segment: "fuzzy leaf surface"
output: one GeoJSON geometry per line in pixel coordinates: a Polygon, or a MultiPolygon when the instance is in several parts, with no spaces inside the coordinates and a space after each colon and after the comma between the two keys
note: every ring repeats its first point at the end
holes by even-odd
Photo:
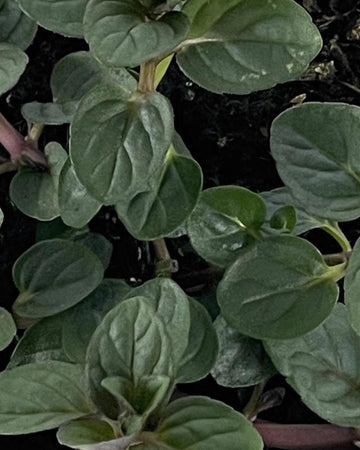
{"type": "Polygon", "coordinates": [[[207,376],[215,363],[218,353],[218,339],[209,314],[203,305],[196,300],[189,297],[190,312],[191,318],[188,343],[181,359],[177,374],[177,383],[186,383],[195,382],[207,376]]]}
{"type": "Polygon", "coordinates": [[[77,365],[54,361],[29,364],[4,371],[0,375],[0,434],[25,434],[54,428],[66,422],[88,414],[92,412],[92,407],[84,393],[84,379],[83,368],[77,365]]]}
{"type": "Polygon", "coordinates": [[[34,169],[25,167],[18,171],[18,172],[12,180],[10,186],[10,195],[11,199],[20,210],[28,216],[44,221],[48,221],[58,217],[60,213],[59,209],[58,196],[59,178],[61,170],[67,158],[67,154],[60,144],[52,142],[46,146],[45,151],[50,167],[49,171],[41,171],[34,169]]]}
{"type": "Polygon", "coordinates": [[[0,306],[0,351],[4,350],[11,343],[17,332],[17,328],[11,314],[5,309],[0,306]]]}
{"type": "Polygon", "coordinates": [[[191,30],[187,41],[177,58],[180,67],[187,76],[205,89],[218,93],[248,94],[254,91],[270,88],[276,84],[297,78],[308,66],[311,61],[319,52],[322,46],[321,36],[306,10],[291,0],[223,0],[216,1],[200,0],[189,0],[182,10],[191,20],[191,30]]]}
{"type": "Polygon", "coordinates": [[[224,318],[219,316],[214,323],[214,325],[219,341],[219,354],[211,373],[219,385],[234,388],[253,386],[261,382],[266,381],[277,372],[276,371],[265,351],[261,342],[245,336],[228,326],[224,318]]]}
{"type": "MultiPolygon", "coordinates": [[[[173,378],[175,368],[172,356],[172,344],[161,317],[150,302],[142,297],[135,297],[122,302],[108,313],[97,329],[92,337],[88,348],[86,368],[88,388],[92,399],[99,409],[111,418],[115,418],[128,409],[128,405],[135,406],[144,395],[141,385],[143,377],[158,375],[173,378]],[[118,384],[116,397],[110,393],[114,391],[114,382],[118,384]],[[112,378],[111,390],[102,386],[110,387],[107,381],[112,378]]],[[[137,412],[143,414],[143,410],[137,412]]]]}
{"type": "Polygon", "coordinates": [[[85,34],[91,50],[95,57],[104,64],[111,67],[135,67],[146,61],[168,53],[182,41],[186,38],[189,28],[189,22],[186,16],[179,12],[170,12],[164,15],[157,20],[149,20],[147,8],[143,7],[137,0],[119,0],[115,2],[111,0],[90,0],[87,6],[84,22],[85,26],[85,34]]]}
{"type": "Polygon", "coordinates": [[[31,19],[22,12],[15,0],[5,0],[4,5],[0,5],[0,42],[5,42],[13,44],[24,50],[31,44],[35,36],[37,29],[37,23],[31,19]]]}
{"type": "Polygon", "coordinates": [[[346,307],[338,303],[329,318],[321,325],[309,333],[299,338],[282,341],[266,341],[265,346],[274,364],[281,374],[287,377],[287,381],[299,394],[303,402],[319,416],[332,423],[342,426],[359,427],[360,423],[360,372],[359,368],[360,352],[360,338],[351,327],[346,307]]]}
{"type": "Polygon", "coordinates": [[[338,221],[346,221],[354,219],[360,216],[360,158],[358,150],[360,115],[360,108],[352,105],[335,103],[308,103],[287,110],[278,116],[273,123],[271,130],[271,150],[276,163],[279,174],[285,185],[290,188],[291,193],[307,213],[338,221]]]}
{"type": "Polygon", "coordinates": [[[164,164],[154,174],[146,191],[137,193],[132,199],[127,202],[121,201],[116,204],[116,210],[119,217],[131,234],[139,240],[149,240],[163,237],[171,233],[184,223],[195,207],[201,191],[203,178],[200,166],[193,158],[183,155],[176,151],[172,144],[167,152],[164,164]]]}
{"type": "Polygon", "coordinates": [[[17,84],[18,81],[23,72],[24,72],[28,62],[28,57],[20,48],[15,45],[10,43],[0,42],[0,95],[4,94],[17,84]]]}
{"type": "Polygon", "coordinates": [[[193,213],[190,217],[187,226],[188,232],[192,245],[198,254],[211,263],[223,267],[227,266],[234,261],[241,252],[261,237],[260,228],[265,219],[265,205],[261,197],[245,188],[234,186],[220,186],[203,191],[193,213]]]}
{"type": "Polygon", "coordinates": [[[172,108],[167,99],[158,93],[151,93],[147,95],[137,95],[129,99],[116,86],[102,85],[93,89],[82,98],[71,126],[70,156],[80,182],[87,188],[91,195],[99,201],[107,205],[133,198],[137,194],[147,189],[156,170],[164,164],[165,156],[171,142],[174,128],[172,108]]]}
{"type": "Polygon", "coordinates": [[[60,175],[59,184],[59,205],[61,218],[65,224],[71,227],[80,229],[86,225],[94,217],[101,207],[101,203],[96,200],[92,197],[84,186],[80,183],[70,159],[65,162],[60,175]]]}
{"type": "Polygon", "coordinates": [[[98,257],[90,250],[80,243],[62,239],[45,240],[34,245],[19,257],[13,267],[13,280],[20,293],[13,307],[15,312],[24,317],[40,318],[55,314],[71,307],[91,293],[102,281],[104,273],[104,266],[98,257]]]}
{"type": "Polygon", "coordinates": [[[331,312],[338,297],[338,286],[332,274],[332,269],[327,266],[321,254],[310,242],[297,237],[284,235],[282,236],[270,237],[259,243],[235,261],[228,269],[218,287],[217,296],[222,315],[230,326],[245,335],[259,339],[271,338],[276,339],[287,339],[304,334],[318,326],[331,312]]]}
{"type": "Polygon", "coordinates": [[[39,25],[49,30],[69,37],[82,38],[83,36],[83,18],[87,1],[88,0],[17,0],[21,8],[25,13],[27,15],[37,21],[39,25]]]}
{"type": "Polygon", "coordinates": [[[221,448],[228,450],[263,450],[262,439],[251,423],[242,415],[223,403],[201,396],[183,398],[172,402],[165,411],[158,427],[153,434],[148,437],[149,445],[145,444],[138,446],[139,450],[183,450],[187,449],[206,450],[217,450],[221,448]]]}

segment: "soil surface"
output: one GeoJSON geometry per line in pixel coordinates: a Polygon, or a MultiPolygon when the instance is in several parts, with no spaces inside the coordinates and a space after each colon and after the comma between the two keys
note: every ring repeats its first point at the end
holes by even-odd
{"type": "MultiPolygon", "coordinates": [[[[298,2],[308,10],[322,33],[324,44],[322,52],[300,80],[280,85],[268,90],[246,96],[218,95],[207,92],[191,82],[181,73],[176,64],[172,64],[166,77],[158,89],[170,99],[175,111],[176,128],[204,172],[205,187],[230,184],[240,185],[259,192],[282,186],[269,150],[269,128],[273,119],[281,112],[288,108],[302,96],[308,101],[343,102],[360,105],[360,1],[348,0],[304,0],[298,2]]],[[[27,126],[21,115],[21,104],[32,101],[51,101],[49,79],[54,64],[66,54],[88,48],[84,41],[64,38],[40,28],[34,43],[27,52],[31,60],[26,71],[15,88],[0,100],[0,111],[25,135],[27,126]]],[[[0,205],[5,215],[4,224],[0,231],[0,305],[10,308],[17,294],[11,279],[11,267],[18,256],[34,243],[37,223],[19,212],[7,196],[12,173],[0,176],[0,205]]],[[[128,234],[111,208],[103,208],[91,224],[92,229],[105,235],[114,245],[114,254],[106,276],[144,280],[151,278],[153,258],[151,246],[137,241],[128,234]]],[[[171,254],[179,263],[180,271],[173,277],[191,294],[199,297],[208,306],[212,314],[217,315],[214,298],[217,276],[207,270],[207,264],[194,254],[186,237],[167,241],[171,254]]],[[[281,387],[286,389],[284,399],[280,405],[260,415],[262,419],[283,423],[322,423],[323,421],[303,405],[297,394],[277,375],[268,384],[266,390],[281,387]]],[[[239,410],[243,407],[250,391],[221,388],[209,376],[201,382],[179,386],[179,392],[206,395],[221,400],[239,410]]],[[[62,448],[56,441],[53,431],[21,437],[0,437],[0,448],[51,450],[62,448]]],[[[312,231],[306,236],[325,253],[338,251],[336,244],[321,231],[312,231]]],[[[68,128],[48,126],[41,139],[40,146],[54,139],[66,146],[68,128]]],[[[344,224],[343,228],[352,243],[358,238],[360,227],[360,220],[344,224]]],[[[0,369],[5,368],[11,348],[0,354],[0,369]]]]}

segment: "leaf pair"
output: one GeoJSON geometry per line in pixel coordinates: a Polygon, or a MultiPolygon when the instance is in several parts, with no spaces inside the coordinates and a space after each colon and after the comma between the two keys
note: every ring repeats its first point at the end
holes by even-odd
{"type": "Polygon", "coordinates": [[[131,233],[139,239],[155,239],[166,235],[173,231],[184,222],[195,206],[202,186],[202,175],[200,167],[192,158],[174,133],[173,114],[171,106],[166,98],[157,93],[144,94],[127,92],[114,85],[100,84],[85,95],[81,101],[71,126],[70,154],[77,176],[92,196],[100,202],[107,205],[115,204],[120,218],[131,233]]]}
{"type": "Polygon", "coordinates": [[[17,83],[25,68],[28,62],[28,58],[24,51],[31,43],[36,33],[37,29],[36,23],[24,14],[23,14],[15,0],[5,0],[0,6],[0,96],[11,89],[17,83]]]}

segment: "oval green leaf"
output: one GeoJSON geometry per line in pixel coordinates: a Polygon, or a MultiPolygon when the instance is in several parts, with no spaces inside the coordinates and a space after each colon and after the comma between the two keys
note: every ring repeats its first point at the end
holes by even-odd
{"type": "Polygon", "coordinates": [[[198,254],[209,262],[222,267],[226,267],[235,260],[243,250],[261,237],[260,228],[265,219],[265,205],[262,199],[256,194],[244,188],[235,186],[223,186],[208,189],[202,192],[200,199],[193,213],[190,217],[187,226],[188,232],[192,245],[198,254]]]}
{"type": "Polygon", "coordinates": [[[274,364],[281,374],[287,377],[287,381],[299,394],[303,402],[318,415],[328,421],[338,425],[358,428],[360,424],[360,367],[358,363],[360,356],[360,338],[350,326],[348,313],[344,305],[338,303],[329,318],[320,326],[311,332],[299,338],[282,341],[267,341],[264,345],[274,364]]]}
{"type": "Polygon", "coordinates": [[[23,13],[15,0],[5,0],[4,5],[0,7],[0,42],[5,42],[13,44],[24,50],[31,44],[35,36],[37,29],[37,23],[23,13]]]}
{"type": "Polygon", "coordinates": [[[61,170],[67,158],[67,153],[58,143],[54,142],[47,144],[45,151],[50,168],[49,171],[42,171],[30,168],[24,168],[19,171],[12,180],[10,186],[10,198],[20,210],[20,211],[29,216],[44,221],[49,221],[59,216],[58,192],[59,178],[61,170]]]}
{"type": "Polygon", "coordinates": [[[85,35],[90,47],[91,51],[98,60],[108,66],[115,67],[133,67],[159,56],[167,54],[181,42],[185,39],[189,30],[189,22],[186,16],[179,12],[170,12],[155,20],[149,20],[148,11],[136,0],[119,0],[115,2],[111,0],[90,0],[87,5],[84,21],[85,27],[85,35]]]}
{"type": "Polygon", "coordinates": [[[178,362],[181,358],[188,344],[188,338],[190,327],[190,307],[188,297],[178,285],[170,279],[166,278],[155,278],[130,291],[126,298],[141,297],[145,297],[151,303],[166,327],[169,333],[169,337],[172,343],[173,355],[173,359],[178,362]]]}
{"type": "Polygon", "coordinates": [[[66,36],[79,38],[83,38],[83,18],[87,1],[88,0],[17,0],[21,8],[25,13],[27,15],[37,21],[39,25],[49,30],[66,36]]]}
{"type": "Polygon", "coordinates": [[[273,123],[271,130],[271,146],[272,154],[276,162],[279,174],[285,184],[291,189],[291,193],[307,213],[338,221],[345,221],[354,219],[360,216],[360,159],[358,149],[358,144],[360,137],[360,107],[336,103],[308,103],[290,109],[279,115],[273,123]]]}
{"type": "Polygon", "coordinates": [[[218,353],[218,339],[210,316],[205,307],[196,300],[189,297],[191,320],[188,340],[188,344],[180,361],[177,373],[177,383],[190,383],[195,382],[207,376],[215,363],[218,353]]]}
{"type": "Polygon", "coordinates": [[[190,18],[192,23],[189,38],[185,43],[177,58],[180,67],[187,76],[205,89],[218,93],[248,94],[254,91],[270,88],[276,84],[294,79],[300,75],[319,52],[322,46],[321,36],[307,12],[292,0],[224,0],[217,1],[198,0],[189,0],[182,11],[190,18]]]}
{"type": "Polygon", "coordinates": [[[23,72],[24,72],[28,62],[28,58],[26,54],[18,47],[12,44],[8,43],[0,42],[0,95],[1,95],[8,91],[17,84],[18,81],[23,72]]]}
{"type": "Polygon", "coordinates": [[[137,193],[129,202],[117,202],[116,210],[120,219],[131,234],[139,240],[148,240],[157,239],[168,235],[184,223],[193,210],[198,200],[202,187],[203,178],[201,169],[197,162],[190,157],[179,154],[172,145],[167,152],[164,165],[154,174],[146,191],[137,193]]]}
{"type": "Polygon", "coordinates": [[[294,236],[283,235],[283,236],[270,237],[259,243],[244,255],[239,257],[228,269],[218,287],[218,300],[222,314],[229,325],[244,335],[260,339],[287,339],[302,335],[313,329],[326,319],[331,312],[338,297],[338,287],[336,281],[339,267],[328,267],[319,251],[312,244],[305,240],[294,236]]]}
{"type": "Polygon", "coordinates": [[[21,111],[23,116],[28,122],[35,123],[39,123],[49,125],[61,125],[71,123],[73,117],[77,106],[77,102],[73,101],[69,101],[65,103],[43,103],[35,102],[27,103],[22,106],[21,111]]]}
{"type": "Polygon", "coordinates": [[[123,199],[131,199],[138,193],[146,190],[155,171],[163,165],[166,153],[170,145],[174,129],[172,108],[167,99],[158,93],[151,93],[147,95],[135,95],[131,98],[125,99],[120,91],[116,87],[102,85],[93,89],[82,98],[71,126],[70,154],[77,175],[80,181],[97,200],[107,205],[114,204],[123,199]]]}
{"type": "Polygon", "coordinates": [[[266,381],[274,375],[276,371],[265,351],[261,342],[245,336],[228,326],[224,318],[220,315],[214,323],[214,325],[219,341],[219,355],[213,368],[211,374],[219,385],[234,388],[253,386],[259,383],[266,381]]]}
{"type": "Polygon", "coordinates": [[[39,318],[53,315],[71,307],[83,299],[99,285],[103,278],[104,272],[103,264],[96,255],[82,244],[70,240],[54,239],[37,243],[19,257],[13,267],[13,276],[14,282],[20,293],[13,307],[17,314],[24,317],[39,318]]]}
{"type": "Polygon", "coordinates": [[[57,434],[57,438],[59,443],[68,447],[83,450],[96,450],[96,444],[106,441],[110,441],[115,439],[114,431],[110,424],[104,421],[93,419],[80,419],[61,426],[57,434]]]}
{"type": "Polygon", "coordinates": [[[51,429],[71,420],[87,415],[92,412],[92,407],[84,392],[84,374],[81,366],[60,362],[41,362],[13,368],[0,373],[0,433],[18,435],[51,429]]]}
{"type": "Polygon", "coordinates": [[[263,450],[262,439],[251,423],[242,415],[223,403],[201,396],[183,398],[172,402],[164,412],[162,419],[158,427],[149,439],[149,448],[145,443],[139,446],[139,450],[161,450],[165,449],[178,450],[182,449],[213,450],[225,449],[230,450],[263,450]]]}
{"type": "MultiPolygon", "coordinates": [[[[147,376],[158,375],[174,377],[175,368],[172,356],[172,344],[162,320],[151,303],[143,297],[135,297],[122,302],[108,313],[96,330],[92,337],[88,348],[86,368],[88,388],[92,399],[99,409],[111,418],[117,418],[124,410],[124,405],[136,403],[142,378],[147,376]],[[118,385],[117,396],[110,395],[110,390],[103,387],[104,379],[114,378],[118,385]],[[119,403],[117,399],[122,396],[124,400],[119,403]]],[[[144,394],[140,388],[140,394],[144,394]]],[[[144,411],[137,411],[141,414],[144,411]]],[[[105,386],[110,387],[107,383],[105,386]]]]}
{"type": "Polygon", "coordinates": [[[4,350],[11,343],[17,332],[17,328],[11,314],[5,309],[0,306],[0,351],[4,350]]]}
{"type": "Polygon", "coordinates": [[[66,225],[75,228],[83,228],[94,217],[101,207],[101,203],[96,200],[89,194],[87,190],[80,182],[71,163],[70,159],[68,159],[62,169],[59,180],[59,194],[58,198],[61,218],[66,225]]]}

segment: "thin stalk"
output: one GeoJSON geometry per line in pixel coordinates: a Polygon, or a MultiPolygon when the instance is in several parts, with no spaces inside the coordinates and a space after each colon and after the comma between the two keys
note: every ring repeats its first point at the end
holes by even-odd
{"type": "Polygon", "coordinates": [[[24,139],[28,142],[32,144],[36,147],[38,146],[38,142],[40,137],[42,133],[44,128],[44,124],[38,123],[34,123],[30,129],[26,138],[24,139]]]}
{"type": "Polygon", "coordinates": [[[155,90],[155,83],[156,65],[157,65],[155,61],[148,61],[150,62],[143,63],[140,67],[138,90],[143,93],[152,92],[155,90]]]}
{"type": "Polygon", "coordinates": [[[170,278],[172,274],[173,270],[173,263],[171,257],[167,248],[165,240],[163,239],[158,239],[153,242],[154,249],[156,257],[158,261],[156,265],[156,269],[155,271],[157,277],[165,277],[170,278]]]}
{"type": "Polygon", "coordinates": [[[322,424],[298,424],[281,424],[259,421],[255,421],[254,425],[262,437],[266,446],[289,450],[328,450],[333,449],[340,450],[354,449],[354,443],[360,439],[360,433],[356,429],[347,427],[339,427],[334,425],[322,424]]]}
{"type": "Polygon", "coordinates": [[[253,420],[256,418],[259,401],[265,387],[266,383],[266,381],[265,381],[256,385],[254,388],[251,396],[250,399],[246,405],[243,410],[243,415],[249,419],[249,420],[253,420]]]}
{"type": "Polygon", "coordinates": [[[332,236],[338,243],[344,252],[345,251],[351,251],[352,249],[351,245],[343,232],[340,228],[337,222],[329,222],[329,224],[322,227],[322,229],[332,236]]]}

